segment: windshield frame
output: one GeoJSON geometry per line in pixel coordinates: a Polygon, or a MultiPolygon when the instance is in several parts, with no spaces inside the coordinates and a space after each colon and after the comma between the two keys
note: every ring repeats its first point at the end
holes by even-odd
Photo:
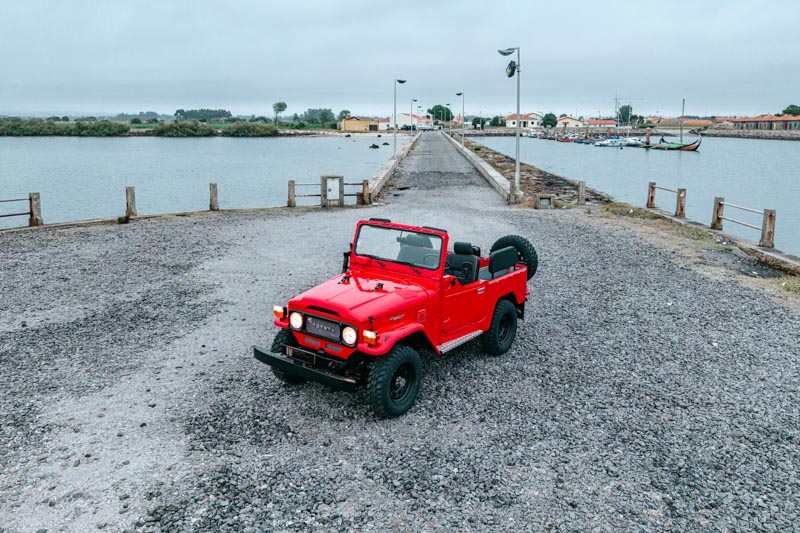
{"type": "Polygon", "coordinates": [[[430,273],[434,273],[442,269],[444,262],[443,257],[446,252],[447,241],[445,237],[436,232],[409,226],[389,225],[366,223],[359,224],[355,235],[352,252],[354,256],[359,257],[368,258],[379,263],[385,262],[410,268],[417,274],[423,274],[419,271],[426,271],[430,273]],[[440,248],[437,252],[434,247],[430,250],[438,255],[438,261],[436,266],[431,266],[408,262],[390,258],[359,252],[358,244],[362,229],[366,226],[398,233],[409,234],[409,233],[423,236],[440,241],[440,248]]]}

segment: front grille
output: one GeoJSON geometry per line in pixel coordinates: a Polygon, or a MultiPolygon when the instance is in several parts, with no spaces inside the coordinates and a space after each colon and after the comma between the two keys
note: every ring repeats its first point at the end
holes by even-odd
{"type": "Polygon", "coordinates": [[[334,341],[338,343],[340,339],[340,325],[335,322],[312,316],[307,316],[306,321],[306,332],[311,335],[334,341]]]}

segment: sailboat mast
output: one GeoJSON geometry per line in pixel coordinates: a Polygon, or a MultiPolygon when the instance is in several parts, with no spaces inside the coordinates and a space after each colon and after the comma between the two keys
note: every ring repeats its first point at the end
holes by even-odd
{"type": "Polygon", "coordinates": [[[683,124],[685,113],[685,97],[682,101],[682,109],[680,125],[680,144],[683,145],[683,124]]]}

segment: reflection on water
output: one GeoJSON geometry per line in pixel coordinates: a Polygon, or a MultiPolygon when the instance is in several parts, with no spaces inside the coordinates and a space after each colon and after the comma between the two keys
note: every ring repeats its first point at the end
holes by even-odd
{"type": "MultiPolygon", "coordinates": [[[[718,138],[704,138],[699,152],[654,151],[637,148],[603,148],[587,145],[523,138],[521,142],[521,160],[554,174],[577,180],[585,180],[588,186],[612,195],[617,200],[641,206],[646,202],[648,182],[655,181],[660,186],[675,189],[679,187],[687,189],[687,218],[709,225],[714,197],[721,196],[732,203],[757,209],[776,209],[775,247],[791,253],[800,254],[800,172],[800,142],[718,138]]],[[[477,137],[473,140],[507,155],[514,156],[515,139],[511,137],[477,137]]],[[[726,222],[725,230],[757,241],[760,235],[758,231],[726,222]]],[[[674,212],[676,198],[673,194],[658,190],[656,197],[657,206],[674,212]]],[[[726,215],[761,227],[761,215],[732,211],[726,215]]]]}

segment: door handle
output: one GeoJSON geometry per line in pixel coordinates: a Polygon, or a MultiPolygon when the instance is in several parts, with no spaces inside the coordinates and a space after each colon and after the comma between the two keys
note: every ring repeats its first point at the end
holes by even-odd
{"type": "Polygon", "coordinates": [[[477,294],[481,294],[485,291],[485,287],[482,287],[477,289],[477,294]]]}

